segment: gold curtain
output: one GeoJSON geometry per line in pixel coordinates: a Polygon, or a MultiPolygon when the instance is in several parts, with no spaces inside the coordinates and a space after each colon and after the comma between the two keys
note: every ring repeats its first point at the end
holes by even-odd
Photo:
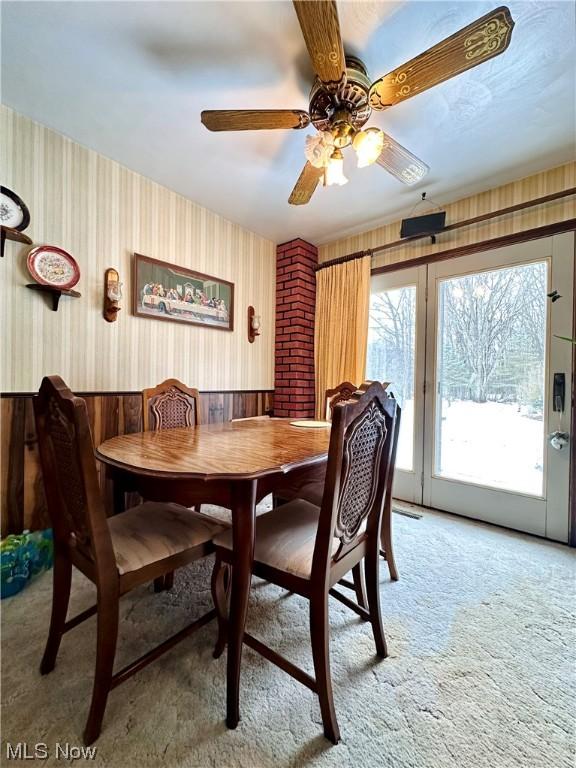
{"type": "Polygon", "coordinates": [[[320,419],[325,419],[325,391],[346,380],[360,386],[365,376],[369,312],[371,256],[366,256],[318,270],[317,275],[315,338],[316,403],[316,416],[320,419]]]}

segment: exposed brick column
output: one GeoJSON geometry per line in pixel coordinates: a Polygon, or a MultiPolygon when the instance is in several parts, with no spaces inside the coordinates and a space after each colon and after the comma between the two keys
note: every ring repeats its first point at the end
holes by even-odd
{"type": "Polygon", "coordinates": [[[318,261],[318,252],[316,247],[301,239],[296,239],[277,246],[276,299],[276,329],[274,415],[280,417],[313,418],[315,410],[314,348],[314,333],[316,282],[314,268],[318,261]]]}

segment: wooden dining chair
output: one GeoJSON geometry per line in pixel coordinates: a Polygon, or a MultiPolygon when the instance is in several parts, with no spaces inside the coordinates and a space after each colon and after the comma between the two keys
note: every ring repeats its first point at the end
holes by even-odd
{"type": "MultiPolygon", "coordinates": [[[[169,378],[152,388],[142,390],[143,406],[143,419],[144,431],[198,426],[201,422],[200,405],[200,396],[198,390],[187,386],[175,378],[169,378]]],[[[169,573],[157,579],[154,584],[155,591],[159,592],[172,589],[174,581],[174,573],[169,573]]]]}
{"type": "MultiPolygon", "coordinates": [[[[244,635],[245,643],[319,695],[325,735],[335,744],[340,737],[333,701],[329,655],[328,595],[332,595],[371,623],[378,657],[386,658],[387,650],[381,620],[379,597],[379,536],[389,476],[392,470],[395,423],[399,409],[395,400],[387,396],[380,383],[365,383],[347,401],[336,404],[334,408],[325,487],[320,508],[302,499],[296,499],[256,519],[256,527],[253,574],[309,599],[311,640],[315,679],[249,634],[244,635]],[[358,605],[334,588],[343,575],[363,564],[365,569],[368,608],[358,605]]],[[[219,636],[214,655],[219,655],[225,646],[227,606],[224,569],[220,570],[220,564],[232,564],[233,533],[228,531],[215,536],[216,560],[213,582],[213,595],[218,614],[219,636]]]]}
{"type": "Polygon", "coordinates": [[[48,508],[54,532],[53,600],[49,634],[40,670],[43,675],[54,669],[62,635],[97,613],[97,641],[95,673],[91,705],[84,733],[85,744],[91,744],[99,735],[109,692],[125,680],[213,618],[216,611],[211,610],[154,649],[116,673],[113,672],[119,620],[119,598],[132,589],[214,552],[212,537],[226,528],[204,516],[177,504],[146,502],[110,518],[106,516],[97,476],[96,462],[85,400],[74,396],[60,377],[52,376],[43,379],[38,395],[33,400],[42,470],[48,508]],[[97,601],[94,606],[66,621],[73,565],[97,586],[97,601]]]}
{"type": "MultiPolygon", "coordinates": [[[[357,389],[356,385],[348,381],[346,381],[337,385],[331,389],[327,389],[325,393],[325,398],[326,412],[325,414],[326,420],[331,421],[334,407],[339,402],[347,401],[357,389]]],[[[384,390],[386,390],[390,384],[390,382],[381,382],[384,390]]]]}
{"type": "MultiPolygon", "coordinates": [[[[298,476],[287,478],[287,483],[273,493],[274,505],[278,506],[296,498],[304,498],[319,507],[321,503],[327,466],[323,465],[306,473],[305,479],[301,480],[298,476]]],[[[345,381],[330,389],[325,391],[325,399],[324,418],[331,422],[333,409],[337,403],[349,399],[358,387],[349,381],[345,381]]]]}
{"type": "MultiPolygon", "coordinates": [[[[287,483],[274,493],[274,502],[275,506],[297,498],[305,499],[315,505],[320,507],[324,489],[324,485],[326,473],[326,464],[307,472],[305,479],[301,481],[297,476],[292,480],[288,476],[287,483]]],[[[381,533],[381,555],[386,560],[391,580],[398,581],[399,577],[393,551],[392,528],[392,493],[393,471],[389,477],[390,488],[386,496],[386,506],[383,517],[381,533]]],[[[333,410],[337,403],[346,401],[350,398],[356,389],[355,385],[347,381],[325,391],[326,420],[331,421],[333,410]]],[[[353,582],[343,581],[343,585],[355,590],[358,601],[362,604],[362,584],[361,575],[358,571],[353,574],[353,582]]],[[[400,410],[399,408],[395,429],[393,450],[395,459],[400,427],[400,410]]],[[[383,382],[382,386],[386,390],[390,382],[383,382]]]]}
{"type": "Polygon", "coordinates": [[[339,383],[336,387],[326,390],[325,395],[325,417],[327,421],[331,421],[334,407],[338,403],[349,399],[357,389],[356,385],[348,381],[339,383]]]}
{"type": "Polygon", "coordinates": [[[174,378],[169,378],[155,387],[142,390],[143,404],[143,422],[145,431],[184,427],[198,426],[201,422],[200,405],[200,396],[197,389],[188,387],[181,382],[174,378]]]}

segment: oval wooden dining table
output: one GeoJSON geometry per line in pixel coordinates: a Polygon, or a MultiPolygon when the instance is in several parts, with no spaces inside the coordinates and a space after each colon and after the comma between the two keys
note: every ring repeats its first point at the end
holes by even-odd
{"type": "Polygon", "coordinates": [[[148,500],[180,503],[184,505],[215,504],[231,510],[233,534],[233,569],[228,633],[226,723],[229,728],[236,728],[240,717],[239,706],[240,669],[254,552],[255,508],[258,501],[288,481],[304,482],[324,473],[330,434],[330,427],[308,428],[291,425],[290,419],[269,419],[265,420],[248,420],[129,434],[115,437],[103,442],[96,451],[97,458],[106,465],[108,474],[114,482],[115,511],[121,511],[125,491],[136,491],[148,500]]]}

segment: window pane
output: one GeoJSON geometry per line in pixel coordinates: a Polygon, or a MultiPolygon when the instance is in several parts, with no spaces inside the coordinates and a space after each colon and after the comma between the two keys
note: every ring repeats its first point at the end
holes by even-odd
{"type": "Polygon", "coordinates": [[[435,474],[464,481],[537,495],[543,494],[544,422],[543,418],[545,373],[547,262],[531,264],[447,279],[439,283],[435,474]]]}
{"type": "Polygon", "coordinates": [[[413,470],[414,414],[414,381],[416,302],[416,286],[409,286],[371,294],[367,365],[367,379],[391,382],[389,389],[393,392],[402,409],[401,424],[397,453],[396,466],[405,470],[413,470]]]}

